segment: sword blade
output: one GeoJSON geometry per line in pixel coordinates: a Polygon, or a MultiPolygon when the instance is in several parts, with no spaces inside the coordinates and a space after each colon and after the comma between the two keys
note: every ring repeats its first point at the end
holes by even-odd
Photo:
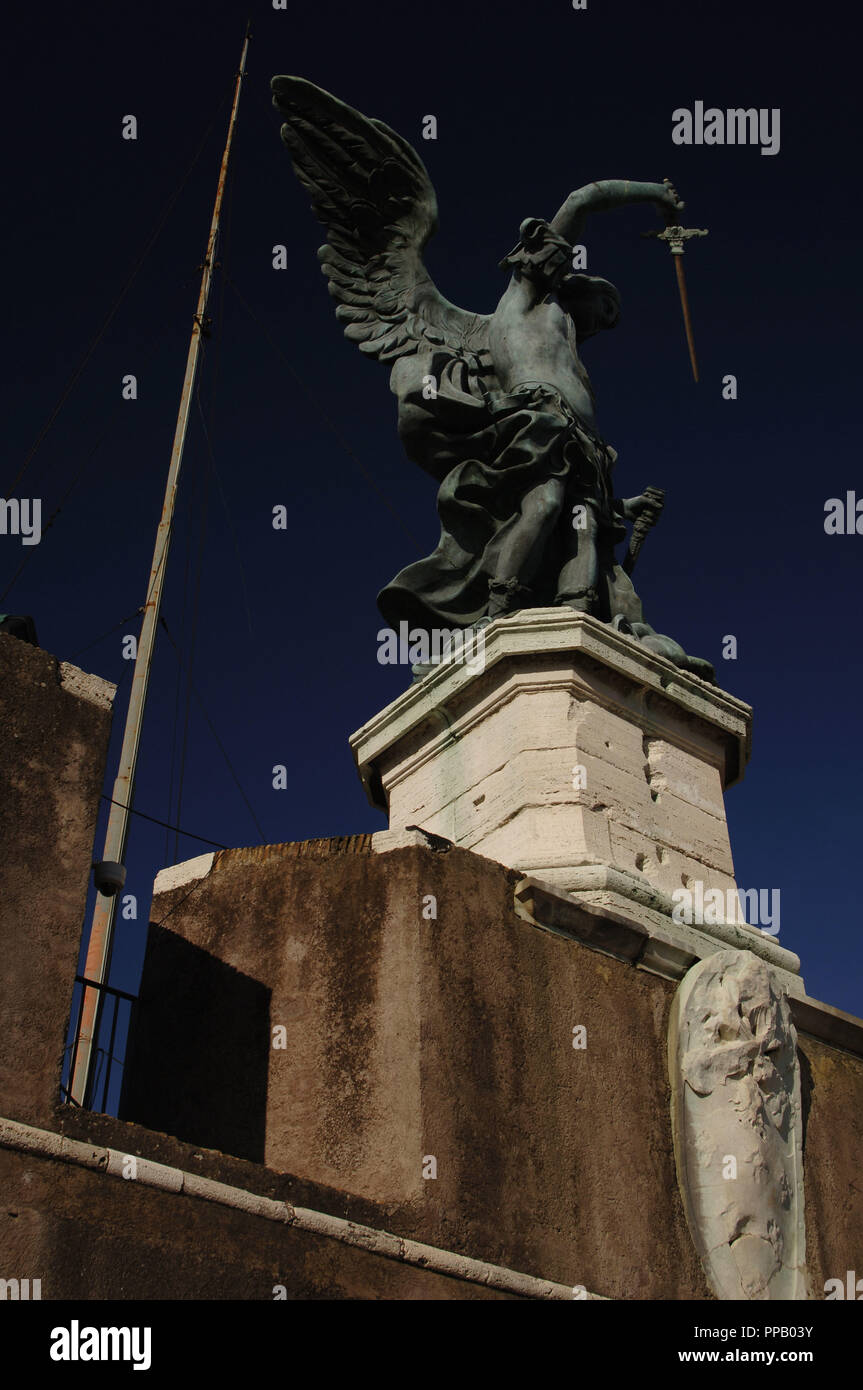
{"type": "Polygon", "coordinates": [[[681,303],[690,358],[695,382],[699,381],[698,369],[684,274],[682,254],[675,254],[673,257],[675,264],[678,286],[681,303]]]}

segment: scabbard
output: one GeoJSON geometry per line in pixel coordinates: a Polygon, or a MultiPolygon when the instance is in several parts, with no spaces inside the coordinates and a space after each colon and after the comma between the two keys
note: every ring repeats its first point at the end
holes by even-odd
{"type": "Polygon", "coordinates": [[[624,558],[622,568],[627,575],[631,575],[641,548],[648,533],[659,519],[659,512],[665,496],[665,490],[649,486],[644,489],[644,495],[655,498],[657,505],[656,509],[651,509],[642,513],[634,523],[627,552],[624,558]]]}

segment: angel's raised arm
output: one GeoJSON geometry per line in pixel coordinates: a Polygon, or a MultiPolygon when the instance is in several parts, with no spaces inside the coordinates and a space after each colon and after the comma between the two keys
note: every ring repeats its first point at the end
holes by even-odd
{"type": "Polygon", "coordinates": [[[602,180],[584,186],[571,193],[550,223],[552,229],[572,243],[579,242],[588,215],[633,203],[652,202],[658,205],[665,215],[675,214],[684,207],[670,183],[654,183],[623,180],[602,180]]]}

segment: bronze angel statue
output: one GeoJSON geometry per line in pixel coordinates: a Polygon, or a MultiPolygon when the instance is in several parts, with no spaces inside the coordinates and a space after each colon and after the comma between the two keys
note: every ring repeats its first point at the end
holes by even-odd
{"type": "Polygon", "coordinates": [[[550,222],[534,217],[521,222],[519,242],[500,264],[510,279],[493,314],[468,313],[440,294],[423,263],[422,250],[437,227],[437,199],[425,166],[411,145],[382,122],[365,116],[305,79],[283,75],[272,79],[274,104],[284,119],[281,135],[328,239],[318,253],[347,336],[365,353],[391,366],[390,385],[398,400],[398,432],[406,454],[437,480],[441,539],[433,554],[404,568],[377,597],[384,619],[396,629],[401,620],[421,629],[471,628],[522,609],[560,604],[610,623],[686,669],[714,681],[713,668],[646,624],[634,585],[614,556],[629,521],[653,520],[660,495],[656,490],[625,500],[615,498],[611,480],[617,454],[597,433],[594,392],[579,354],[581,342],[618,321],[619,293],[609,281],[573,270],[573,251],[589,214],[637,202],[655,203],[670,222],[683,206],[671,184],[604,180],[572,192],[550,222]]]}

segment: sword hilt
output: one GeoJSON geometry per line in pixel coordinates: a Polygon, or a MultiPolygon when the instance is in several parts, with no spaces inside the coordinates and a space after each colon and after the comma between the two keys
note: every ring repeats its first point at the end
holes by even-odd
{"type": "Polygon", "coordinates": [[[671,222],[661,231],[654,229],[641,233],[642,237],[662,240],[667,244],[674,261],[690,358],[694,380],[698,383],[698,369],[688,304],[682,259],[686,241],[694,237],[703,237],[709,234],[707,229],[689,228],[671,222]]]}

